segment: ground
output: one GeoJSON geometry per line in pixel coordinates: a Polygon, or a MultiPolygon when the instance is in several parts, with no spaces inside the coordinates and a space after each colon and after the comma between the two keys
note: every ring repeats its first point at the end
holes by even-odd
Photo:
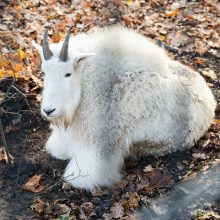
{"type": "Polygon", "coordinates": [[[147,211],[157,199],[166,197],[172,201],[172,192],[176,193],[176,187],[188,180],[192,188],[188,189],[190,195],[194,195],[194,199],[186,204],[180,203],[182,196],[176,198],[176,206],[182,206],[181,219],[220,219],[220,197],[217,190],[220,182],[217,172],[218,168],[214,171],[212,167],[219,167],[220,159],[220,101],[219,48],[220,44],[218,19],[219,4],[217,0],[190,1],[132,0],[124,1],[120,0],[98,1],[36,0],[32,1],[6,0],[0,2],[0,78],[0,98],[3,129],[9,153],[14,158],[12,165],[8,162],[4,148],[5,142],[1,140],[0,165],[0,219],[137,219],[138,213],[144,212],[141,207],[147,208],[142,216],[147,219],[147,211]],[[73,34],[89,30],[95,26],[106,26],[118,23],[136,30],[163,46],[172,58],[181,62],[197,71],[204,76],[218,103],[216,115],[210,128],[197,144],[192,149],[157,157],[151,156],[139,158],[136,162],[127,158],[123,171],[123,179],[111,188],[102,188],[91,191],[80,190],[72,188],[62,181],[62,174],[66,163],[52,158],[44,152],[44,144],[50,132],[48,122],[41,117],[39,110],[42,85],[42,76],[40,72],[40,61],[38,55],[29,42],[34,39],[40,42],[46,24],[51,27],[49,33],[52,42],[57,42],[62,39],[68,26],[73,25],[73,34]],[[204,197],[203,191],[199,191],[198,196],[192,193],[201,188],[198,181],[206,173],[206,183],[212,182],[205,190],[213,192],[211,197],[204,197]],[[205,199],[202,205],[195,202],[202,198],[205,199]]]}

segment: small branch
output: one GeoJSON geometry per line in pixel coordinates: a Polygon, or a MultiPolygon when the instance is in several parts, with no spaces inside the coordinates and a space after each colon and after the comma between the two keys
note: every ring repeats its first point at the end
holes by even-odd
{"type": "Polygon", "coordinates": [[[9,114],[10,115],[14,115],[23,116],[19,113],[22,112],[29,112],[33,114],[35,113],[30,110],[20,110],[17,112],[12,112],[8,111],[10,112],[4,110],[3,108],[2,110],[5,115],[9,114]]]}
{"type": "Polygon", "coordinates": [[[8,97],[9,94],[13,85],[15,84],[16,80],[15,73],[14,76],[13,80],[11,84],[8,88],[6,93],[6,97],[8,97]]]}
{"type": "Polygon", "coordinates": [[[2,123],[1,119],[3,111],[2,112],[2,108],[0,108],[0,131],[1,139],[3,144],[4,150],[6,154],[8,162],[7,160],[6,163],[7,161],[10,165],[12,163],[12,159],[10,155],[6,141],[4,134],[2,123]]]}
{"type": "Polygon", "coordinates": [[[22,147],[21,157],[20,158],[18,170],[17,173],[16,184],[17,186],[18,182],[20,174],[20,170],[23,157],[25,147],[26,143],[27,136],[26,138],[25,136],[25,140],[24,143],[22,147]]]}
{"type": "Polygon", "coordinates": [[[25,94],[18,89],[18,88],[13,85],[11,85],[11,87],[23,96],[28,107],[31,112],[32,110],[28,102],[25,94]]]}
{"type": "MultiPolygon", "coordinates": [[[[50,165],[48,162],[44,161],[47,165],[47,166],[53,170],[54,179],[56,177],[55,173],[56,175],[56,171],[60,177],[61,176],[61,172],[50,165]]],[[[40,155],[41,153],[44,157],[46,155],[42,153],[42,149],[40,147],[36,146],[36,148],[38,148],[40,152],[40,155]]]]}
{"type": "Polygon", "coordinates": [[[178,48],[173,47],[164,43],[163,41],[159,40],[157,40],[157,43],[160,47],[165,48],[165,49],[174,53],[178,53],[178,48]]]}
{"type": "Polygon", "coordinates": [[[81,175],[81,170],[78,163],[75,155],[73,153],[73,155],[75,159],[76,164],[79,171],[78,175],[74,177],[74,173],[71,173],[70,175],[63,177],[54,184],[46,189],[49,190],[58,185],[63,182],[66,178],[67,181],[74,180],[77,178],[82,177],[86,177],[90,175],[81,175]],[[72,177],[71,176],[74,178],[70,179],[67,180],[68,177],[72,177]]]}

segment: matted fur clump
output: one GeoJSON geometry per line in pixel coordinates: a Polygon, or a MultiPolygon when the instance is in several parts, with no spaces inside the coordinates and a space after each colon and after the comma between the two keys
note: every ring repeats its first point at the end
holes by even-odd
{"type": "Polygon", "coordinates": [[[57,44],[48,44],[47,31],[45,33],[42,47],[34,42],[33,44],[41,56],[42,60],[42,70],[45,74],[43,96],[41,110],[43,115],[51,121],[52,132],[46,144],[46,150],[55,157],[64,160],[70,160],[63,177],[75,187],[90,189],[96,186],[108,186],[120,179],[120,172],[124,158],[132,152],[140,151],[144,153],[161,154],[190,147],[200,138],[209,127],[214,115],[216,104],[213,96],[204,79],[196,72],[178,62],[171,60],[162,49],[143,36],[131,30],[119,26],[95,30],[87,34],[81,34],[69,38],[69,32],[64,42],[57,44]],[[144,141],[148,144],[144,147],[134,149],[133,143],[144,141]]]}

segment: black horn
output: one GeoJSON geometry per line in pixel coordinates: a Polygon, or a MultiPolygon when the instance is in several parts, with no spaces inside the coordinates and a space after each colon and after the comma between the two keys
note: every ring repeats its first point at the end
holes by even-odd
{"type": "Polygon", "coordinates": [[[45,60],[49,60],[53,55],[53,54],[50,49],[49,47],[48,36],[48,27],[46,27],[46,28],[43,39],[43,43],[42,45],[44,58],[45,60]]]}
{"type": "Polygon", "coordinates": [[[64,41],[61,51],[60,55],[59,57],[61,61],[66,62],[68,58],[68,51],[69,39],[72,28],[72,25],[69,29],[64,41]]]}

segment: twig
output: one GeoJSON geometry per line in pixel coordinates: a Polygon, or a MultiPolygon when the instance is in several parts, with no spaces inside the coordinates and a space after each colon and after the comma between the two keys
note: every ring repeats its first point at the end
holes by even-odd
{"type": "Polygon", "coordinates": [[[160,47],[165,48],[165,49],[174,53],[178,53],[178,48],[173,47],[164,43],[163,41],[159,40],[157,40],[157,43],[160,47]]]}
{"type": "Polygon", "coordinates": [[[17,79],[16,78],[14,73],[14,77],[13,80],[11,84],[8,88],[6,93],[6,97],[8,97],[9,94],[13,85],[14,85],[17,79]]]}
{"type": "Polygon", "coordinates": [[[75,154],[73,154],[73,155],[75,159],[76,164],[79,171],[78,175],[74,177],[74,173],[71,173],[70,175],[63,177],[54,184],[46,189],[49,190],[58,185],[63,181],[66,179],[67,181],[74,180],[77,178],[81,177],[85,178],[84,177],[90,176],[88,175],[81,175],[81,169],[79,168],[79,164],[78,164],[75,154]],[[70,179],[67,180],[68,177],[70,177],[73,176],[73,177],[74,178],[70,179]]]}
{"type": "MultiPolygon", "coordinates": [[[[76,164],[79,171],[78,175],[74,177],[74,173],[71,173],[70,175],[63,177],[62,177],[54,184],[48,187],[46,190],[49,190],[58,185],[62,183],[62,181],[66,180],[63,178],[67,178],[72,176],[75,178],[69,179],[68,178],[68,182],[69,180],[73,180],[79,177],[86,177],[90,175],[81,175],[81,170],[80,168],[76,157],[74,153],[73,156],[75,159],[76,164]]],[[[48,166],[49,167],[53,170],[53,174],[54,173],[57,171],[60,177],[61,175],[62,174],[48,163],[45,160],[45,162],[48,166]]],[[[40,151],[41,153],[42,151],[42,149],[37,146],[36,146],[40,151]]]]}
{"type": "MultiPolygon", "coordinates": [[[[60,171],[51,166],[48,162],[44,161],[47,165],[49,167],[53,170],[54,178],[55,176],[56,171],[59,175],[60,177],[61,175],[60,171]]],[[[42,150],[40,147],[37,146],[35,147],[39,149],[41,154],[43,155],[42,150]]],[[[45,156],[45,155],[44,154],[44,156],[45,156]]]]}
{"type": "Polygon", "coordinates": [[[2,112],[2,108],[0,108],[0,129],[1,139],[3,144],[4,150],[6,154],[9,165],[10,164],[12,163],[12,159],[10,155],[6,141],[4,134],[2,123],[1,119],[3,111],[2,112]]]}
{"type": "Polygon", "coordinates": [[[61,179],[57,181],[57,182],[46,189],[46,191],[48,191],[54,187],[60,184],[61,184],[64,179],[62,177],[61,179]]]}
{"type": "Polygon", "coordinates": [[[67,177],[73,176],[74,178],[72,179],[68,179],[68,181],[71,180],[73,180],[80,176],[81,177],[86,177],[90,175],[81,175],[81,169],[80,168],[76,157],[74,153],[73,155],[75,159],[76,164],[79,171],[78,175],[75,177],[74,176],[74,173],[71,174],[63,178],[69,178],[67,177]]]}
{"type": "Polygon", "coordinates": [[[21,92],[18,88],[13,85],[10,86],[23,96],[28,107],[31,111],[32,111],[32,110],[28,102],[25,94],[21,92]]]}
{"type": "Polygon", "coordinates": [[[16,184],[17,185],[19,178],[20,174],[20,170],[23,157],[25,147],[24,146],[26,145],[26,141],[27,137],[25,137],[25,139],[24,143],[22,147],[22,150],[20,159],[17,173],[16,184]]]}
{"type": "Polygon", "coordinates": [[[3,109],[2,110],[5,115],[10,114],[10,115],[14,115],[23,116],[19,113],[22,112],[29,112],[33,114],[34,114],[34,112],[30,110],[19,110],[18,112],[14,112],[6,111],[3,109]]]}

